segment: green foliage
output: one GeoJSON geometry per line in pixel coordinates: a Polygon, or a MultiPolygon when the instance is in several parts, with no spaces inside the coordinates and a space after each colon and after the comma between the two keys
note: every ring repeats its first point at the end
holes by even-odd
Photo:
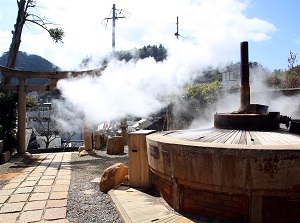
{"type": "Polygon", "coordinates": [[[272,74],[267,77],[266,82],[269,87],[276,88],[280,88],[281,86],[282,81],[284,78],[284,73],[283,71],[279,69],[280,70],[274,70],[272,74]]]}
{"type": "Polygon", "coordinates": [[[59,43],[57,42],[63,43],[63,41],[62,40],[65,34],[62,28],[51,28],[47,30],[49,33],[51,37],[55,43],[59,43]]]}
{"type": "Polygon", "coordinates": [[[2,92],[0,92],[0,108],[1,106],[0,113],[0,139],[4,139],[4,147],[3,151],[11,151],[11,153],[15,147],[16,149],[16,138],[15,134],[17,115],[17,94],[7,95],[2,92]]]}
{"type": "Polygon", "coordinates": [[[192,101],[196,101],[198,102],[196,106],[192,106],[195,108],[193,109],[198,109],[200,105],[200,107],[204,107],[216,101],[219,95],[222,88],[222,84],[218,81],[215,81],[210,83],[193,84],[195,85],[190,84],[184,89],[185,95],[186,100],[192,101]]]}
{"type": "Polygon", "coordinates": [[[36,98],[29,96],[27,96],[26,99],[26,109],[29,109],[37,106],[38,104],[38,100],[37,102],[36,98]]]}
{"type": "MultiPolygon", "coordinates": [[[[152,57],[154,58],[156,62],[164,61],[167,57],[167,49],[165,48],[160,44],[159,46],[154,45],[150,46],[152,45],[145,46],[139,49],[128,50],[124,51],[118,51],[114,53],[115,58],[116,58],[121,61],[124,60],[127,62],[133,59],[136,60],[152,57]]],[[[87,57],[83,59],[80,66],[82,67],[87,66],[90,64],[93,58],[92,58],[88,56],[87,57]]],[[[100,62],[101,66],[106,66],[112,58],[111,55],[110,55],[106,57],[100,62]]]]}
{"type": "Polygon", "coordinates": [[[138,55],[140,59],[143,59],[149,57],[153,57],[157,62],[165,60],[167,57],[167,50],[160,44],[158,48],[156,45],[150,46],[152,45],[145,46],[142,48],[138,50],[138,55]]]}
{"type": "Polygon", "coordinates": [[[280,70],[274,70],[274,71],[271,76],[267,77],[267,82],[268,86],[275,88],[279,88],[283,89],[290,88],[299,88],[300,86],[300,66],[296,65],[297,61],[297,54],[294,54],[291,50],[290,53],[288,60],[287,59],[288,65],[288,70],[284,71],[280,70]]]}

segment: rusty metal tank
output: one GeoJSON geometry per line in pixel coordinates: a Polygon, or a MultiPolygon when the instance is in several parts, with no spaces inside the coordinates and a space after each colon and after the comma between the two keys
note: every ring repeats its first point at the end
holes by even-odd
{"type": "Polygon", "coordinates": [[[289,124],[291,119],[285,116],[281,116],[279,112],[269,113],[267,106],[263,105],[250,104],[249,70],[248,59],[248,42],[241,42],[241,106],[236,113],[218,113],[214,115],[214,127],[207,129],[186,130],[155,133],[147,136],[147,149],[149,165],[152,173],[153,185],[163,198],[177,211],[183,213],[189,213],[212,219],[216,219],[225,222],[300,222],[300,136],[280,128],[280,123],[289,124]]]}

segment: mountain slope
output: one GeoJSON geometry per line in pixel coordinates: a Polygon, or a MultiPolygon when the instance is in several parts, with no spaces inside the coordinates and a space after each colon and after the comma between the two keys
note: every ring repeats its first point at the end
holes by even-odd
{"type": "MultiPolygon", "coordinates": [[[[18,55],[15,69],[19,70],[36,71],[55,71],[60,70],[60,68],[44,58],[37,55],[32,54],[28,54],[25,52],[19,51],[18,55]]],[[[26,82],[31,85],[43,85],[48,84],[48,80],[42,79],[30,79],[26,82]]],[[[2,66],[6,66],[6,62],[8,57],[8,52],[5,52],[0,58],[0,65],[2,66]]],[[[13,80],[13,83],[17,84],[16,80],[13,80]]]]}

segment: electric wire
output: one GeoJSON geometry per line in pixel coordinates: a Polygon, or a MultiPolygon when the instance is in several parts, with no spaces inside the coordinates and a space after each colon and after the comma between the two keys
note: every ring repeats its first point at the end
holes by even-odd
{"type": "MultiPolygon", "coordinates": [[[[199,45],[191,40],[190,38],[183,36],[182,35],[178,33],[179,34],[174,33],[174,31],[169,28],[162,27],[157,25],[158,24],[145,19],[143,19],[123,9],[116,9],[116,13],[117,13],[122,16],[124,16],[125,19],[130,19],[143,25],[160,32],[166,35],[171,36],[177,35],[182,39],[186,41],[188,41],[194,44],[195,45],[199,45]]],[[[108,23],[108,19],[105,19],[102,21],[106,20],[105,29],[106,29],[108,23]]],[[[173,23],[171,23],[159,23],[169,25],[173,23]]],[[[111,16],[112,11],[111,9],[109,17],[111,16]]],[[[174,24],[176,24],[175,22],[174,24]]]]}
{"type": "MultiPolygon", "coordinates": [[[[123,9],[118,9],[119,14],[121,14],[126,18],[128,18],[140,23],[143,25],[144,25],[156,30],[168,35],[173,32],[173,31],[168,28],[158,27],[157,24],[145,19],[142,19],[123,9]]],[[[163,23],[166,24],[170,24],[168,23],[163,23]]]]}

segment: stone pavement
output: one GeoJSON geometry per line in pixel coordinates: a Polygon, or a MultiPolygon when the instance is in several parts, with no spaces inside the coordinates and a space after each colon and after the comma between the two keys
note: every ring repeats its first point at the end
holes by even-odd
{"type": "MultiPolygon", "coordinates": [[[[6,184],[0,191],[0,223],[23,223],[32,222],[55,223],[68,223],[67,216],[67,201],[71,178],[71,152],[40,154],[37,160],[28,167],[17,173],[8,173],[0,174],[0,180],[10,180],[6,184]]],[[[175,212],[164,202],[162,198],[153,196],[142,191],[126,186],[122,186],[117,189],[111,190],[109,195],[124,222],[125,223],[144,223],[148,222],[189,223],[193,222],[202,223],[207,223],[207,221],[190,219],[175,212]]],[[[20,159],[11,158],[10,162],[20,163],[20,159]]]]}
{"type": "Polygon", "coordinates": [[[11,178],[9,182],[0,190],[0,223],[15,223],[40,222],[63,223],[68,222],[66,218],[66,208],[71,176],[71,153],[52,153],[50,154],[40,154],[38,161],[18,173],[9,173],[1,176],[7,179],[11,178]]]}

